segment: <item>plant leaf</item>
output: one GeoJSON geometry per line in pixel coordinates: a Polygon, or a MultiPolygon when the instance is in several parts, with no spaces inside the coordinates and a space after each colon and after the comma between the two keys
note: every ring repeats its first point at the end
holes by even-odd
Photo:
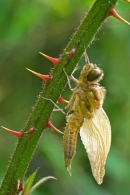
{"type": "Polygon", "coordinates": [[[24,189],[21,195],[27,195],[30,189],[30,187],[31,187],[37,173],[38,169],[37,170],[33,172],[29,178],[27,180],[25,184],[24,189]]]}
{"type": "Polygon", "coordinates": [[[41,179],[33,186],[32,187],[28,193],[26,194],[29,195],[40,185],[44,182],[49,179],[53,179],[57,180],[58,179],[52,176],[48,176],[46,177],[45,177],[41,179]]]}

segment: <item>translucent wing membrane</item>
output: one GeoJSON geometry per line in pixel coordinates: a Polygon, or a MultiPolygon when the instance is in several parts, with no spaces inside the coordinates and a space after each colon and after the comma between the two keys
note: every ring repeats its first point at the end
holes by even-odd
{"type": "Polygon", "coordinates": [[[86,150],[89,158],[93,175],[98,184],[101,184],[105,173],[105,171],[104,167],[106,163],[106,159],[110,148],[111,140],[111,128],[109,120],[106,114],[102,108],[100,109],[95,110],[95,114],[93,118],[89,119],[86,119],[85,117],[83,125],[80,130],[80,133],[81,139],[86,150]]]}

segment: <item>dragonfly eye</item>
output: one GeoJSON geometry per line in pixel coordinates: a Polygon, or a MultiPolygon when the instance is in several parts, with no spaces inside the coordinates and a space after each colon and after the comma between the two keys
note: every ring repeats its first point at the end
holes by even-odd
{"type": "Polygon", "coordinates": [[[98,68],[93,69],[88,73],[87,78],[88,81],[94,81],[100,79],[101,75],[102,75],[102,71],[97,67],[98,68]]]}

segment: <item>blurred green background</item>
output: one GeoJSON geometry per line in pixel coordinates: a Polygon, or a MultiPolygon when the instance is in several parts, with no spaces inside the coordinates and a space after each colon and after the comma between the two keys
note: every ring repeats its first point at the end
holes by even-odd
{"type": "MultiPolygon", "coordinates": [[[[40,167],[36,180],[49,175],[55,176],[58,180],[49,180],[38,188],[34,193],[36,195],[91,195],[126,195],[130,194],[130,27],[123,23],[111,17],[105,23],[93,42],[88,49],[87,52],[92,63],[97,63],[104,72],[105,76],[101,83],[107,90],[104,108],[110,120],[112,128],[112,143],[106,166],[106,172],[102,186],[100,186],[96,183],[92,175],[87,155],[79,137],[78,136],[77,152],[72,165],[72,177],[70,177],[64,165],[63,157],[62,136],[47,129],[41,138],[26,175],[27,177],[38,167],[40,167]]],[[[24,68],[27,67],[37,72],[48,74],[53,65],[37,52],[39,51],[57,58],[62,52],[69,40],[71,36],[88,10],[95,0],[62,0],[64,1],[44,0],[8,0],[10,1],[1,0],[0,3],[0,94],[0,124],[9,128],[20,131],[25,124],[43,84],[41,80],[30,73],[24,68]]],[[[2,179],[16,144],[16,138],[10,135],[1,128],[0,131],[0,180],[2,179]]],[[[130,21],[130,4],[119,0],[116,8],[119,14],[130,21]]],[[[55,112],[52,116],[52,120],[56,127],[63,131],[65,126],[65,116],[61,113],[55,112]]],[[[78,69],[75,74],[77,78],[84,63],[83,58],[78,65],[78,69]]],[[[63,94],[66,99],[69,99],[71,94],[67,87],[63,94]]]]}

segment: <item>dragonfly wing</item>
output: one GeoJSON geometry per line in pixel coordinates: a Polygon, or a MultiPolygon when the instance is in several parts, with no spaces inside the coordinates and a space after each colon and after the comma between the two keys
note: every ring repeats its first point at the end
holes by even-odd
{"type": "Polygon", "coordinates": [[[111,128],[109,120],[106,114],[102,108],[101,109],[97,109],[93,118],[89,119],[86,119],[85,117],[83,125],[80,129],[80,133],[81,139],[86,150],[89,158],[93,175],[98,184],[101,184],[105,173],[105,171],[104,167],[106,163],[106,159],[110,148],[111,140],[111,128]]]}

